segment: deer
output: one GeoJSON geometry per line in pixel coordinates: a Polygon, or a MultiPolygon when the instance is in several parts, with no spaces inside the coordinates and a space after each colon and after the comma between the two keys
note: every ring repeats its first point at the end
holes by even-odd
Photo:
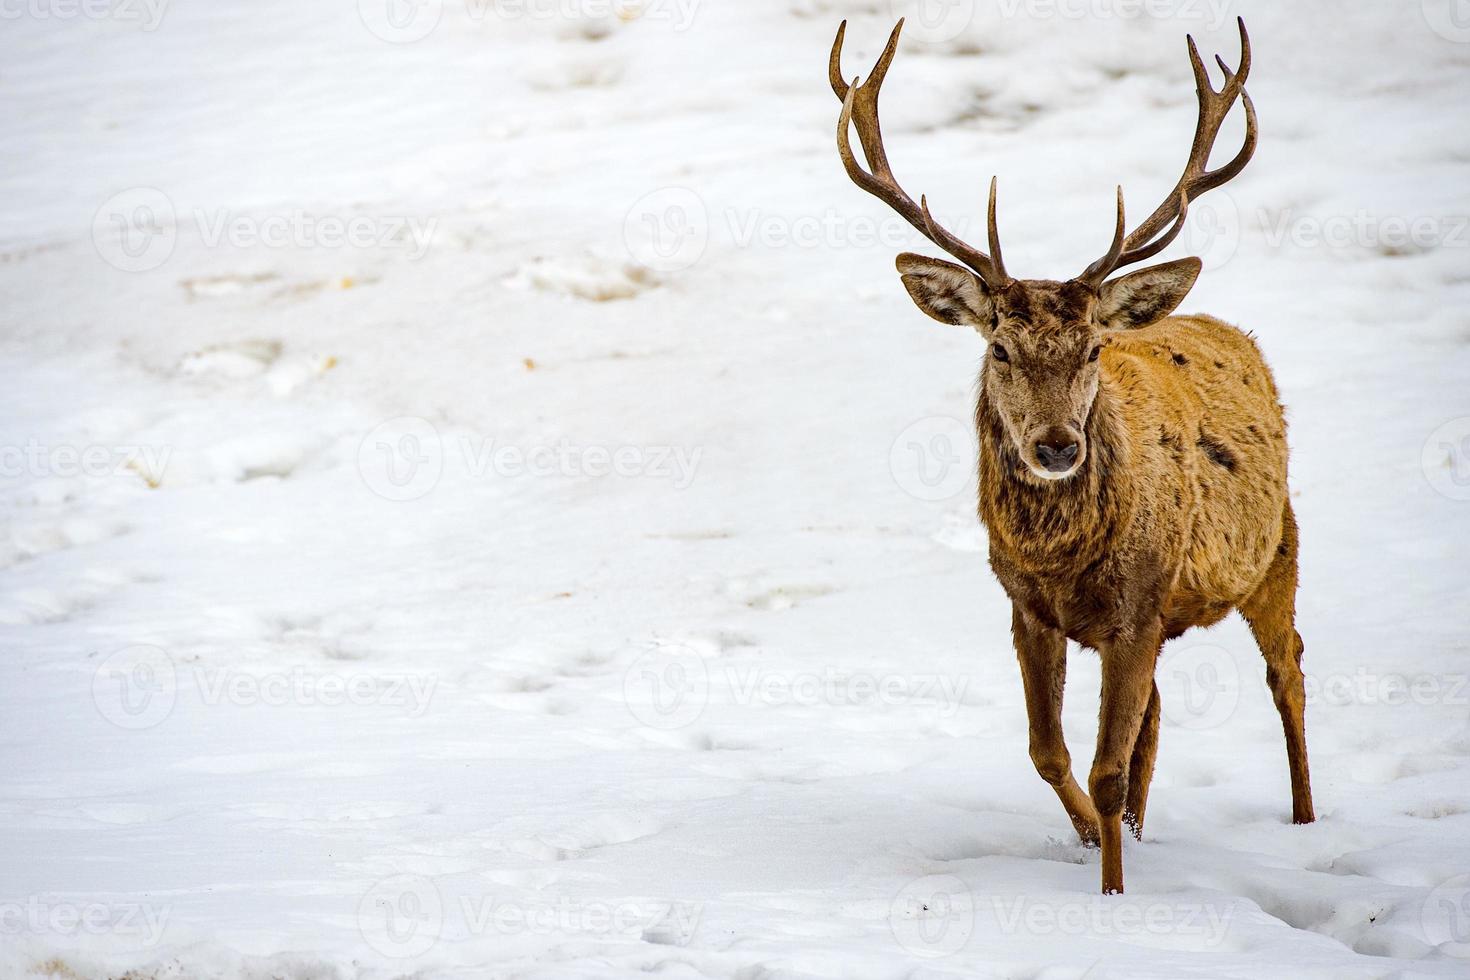
{"type": "Polygon", "coordinates": [[[843,81],[841,55],[847,23],[841,22],[829,58],[829,83],[841,104],[836,143],[846,174],[962,265],[906,251],[895,259],[901,282],[919,309],[937,322],[974,329],[986,343],[973,419],[978,442],[978,516],[988,535],[989,565],[1011,604],[1011,629],[1028,718],[1030,757],[1039,776],[1054,789],[1082,844],[1101,850],[1101,893],[1123,893],[1123,825],[1140,841],[1158,747],[1161,701],[1155,674],[1163,645],[1192,628],[1213,626],[1235,609],[1244,617],[1265,661],[1267,682],[1284,729],[1295,824],[1314,821],[1304,724],[1303,643],[1295,625],[1299,533],[1287,488],[1286,422],[1274,378],[1255,339],[1235,326],[1206,315],[1173,315],[1202,272],[1202,260],[1192,256],[1116,274],[1159,253],[1178,238],[1192,200],[1238,176],[1254,154],[1258,136],[1256,111],[1245,89],[1251,62],[1250,36],[1239,19],[1241,58],[1236,71],[1216,56],[1225,81],[1216,91],[1192,36],[1186,39],[1199,103],[1193,143],[1176,186],[1143,222],[1127,232],[1122,186],[1117,189],[1115,231],[1107,252],[1067,281],[1015,279],[1005,269],[996,221],[996,178],[991,179],[987,214],[988,254],[963,241],[936,222],[922,194],[917,203],[901,188],[886,158],[877,103],[904,24],[900,19],[866,81],[843,81]],[[1101,657],[1098,738],[1085,792],[1074,776],[1061,721],[1068,640],[1101,657]],[[1229,162],[1211,171],[1208,163],[1221,125],[1238,101],[1245,111],[1245,143],[1229,162]],[[868,168],[859,165],[849,141],[855,127],[868,168]]]}

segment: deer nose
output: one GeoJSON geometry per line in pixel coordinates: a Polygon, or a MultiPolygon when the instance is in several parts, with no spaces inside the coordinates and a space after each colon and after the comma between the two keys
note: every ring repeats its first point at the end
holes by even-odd
{"type": "Polygon", "coordinates": [[[1073,466],[1079,453],[1079,443],[1069,435],[1058,433],[1049,433],[1045,438],[1037,442],[1035,449],[1037,459],[1044,468],[1051,472],[1065,472],[1073,466]]]}

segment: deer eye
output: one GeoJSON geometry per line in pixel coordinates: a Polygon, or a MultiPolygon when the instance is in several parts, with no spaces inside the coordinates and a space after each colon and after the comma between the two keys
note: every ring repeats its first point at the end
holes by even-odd
{"type": "Polygon", "coordinates": [[[991,350],[992,356],[1001,363],[1009,363],[1010,358],[1006,349],[998,343],[993,343],[991,350]]]}
{"type": "Polygon", "coordinates": [[[1098,346],[1094,346],[1089,355],[1088,360],[1090,362],[1094,362],[1098,360],[1100,355],[1101,347],[1100,345],[1098,346]]]}

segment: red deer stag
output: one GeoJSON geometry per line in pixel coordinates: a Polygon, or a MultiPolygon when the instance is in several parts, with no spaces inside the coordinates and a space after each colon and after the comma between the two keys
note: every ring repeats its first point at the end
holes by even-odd
{"type": "Polygon", "coordinates": [[[1178,236],[1190,201],[1240,174],[1257,147],[1256,115],[1244,88],[1250,67],[1250,40],[1240,22],[1241,64],[1233,73],[1218,57],[1225,84],[1216,92],[1192,38],[1187,42],[1200,105],[1193,145],[1177,186],[1143,223],[1126,235],[1123,196],[1118,188],[1115,235],[1106,254],[1069,282],[1012,279],[1004,269],[996,223],[994,178],[988,204],[988,255],[949,233],[898,185],[886,156],[879,124],[878,95],[899,43],[900,20],[865,84],[843,82],[840,58],[846,23],[839,28],[828,65],[831,85],[842,105],[836,141],[847,175],[885,203],[964,266],[909,253],[896,258],[903,285],[922,311],[941,322],[972,327],[987,341],[975,417],[979,446],[979,515],[988,532],[991,568],[1013,604],[1012,628],[1029,718],[1031,757],[1040,776],[1054,788],[1082,841],[1101,847],[1101,891],[1123,892],[1122,825],[1140,837],[1157,748],[1161,706],[1154,675],[1162,644],[1192,627],[1213,625],[1235,608],[1243,614],[1266,660],[1268,682],[1284,727],[1296,824],[1314,820],[1304,731],[1303,644],[1294,626],[1298,537],[1288,493],[1285,423],[1272,376],[1254,340],[1235,327],[1207,316],[1171,316],[1202,270],[1198,258],[1182,258],[1109,279],[1117,270],[1158,254],[1178,236]],[[1060,722],[1068,638],[1101,654],[1100,722],[1087,793],[1075,781],[1060,722]],[[1245,144],[1228,164],[1211,171],[1207,163],[1219,129],[1237,99],[1244,105],[1245,144]],[[856,128],[869,168],[859,166],[849,142],[849,126],[856,128]]]}

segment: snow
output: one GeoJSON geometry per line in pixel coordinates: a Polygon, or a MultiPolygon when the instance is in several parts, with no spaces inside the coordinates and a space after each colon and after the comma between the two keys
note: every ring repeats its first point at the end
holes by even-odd
{"type": "MultiPolygon", "coordinates": [[[[1464,570],[1470,515],[1470,133],[1455,110],[1470,92],[1470,37],[1452,3],[960,2],[478,0],[439,4],[29,0],[4,7],[0,243],[0,975],[76,977],[1007,977],[1430,977],[1470,975],[1470,586],[1464,570]],[[1250,635],[1238,618],[1170,644],[1159,674],[1167,712],[1144,841],[1126,844],[1127,896],[1097,897],[1098,866],[1031,765],[1006,599],[988,571],[973,506],[971,411],[981,341],[919,315],[895,279],[892,256],[920,239],[841,174],[824,63],[837,21],[850,18],[844,71],[865,73],[900,13],[911,20],[883,102],[894,169],[955,229],[974,233],[988,176],[998,173],[1007,265],[1021,276],[1072,275],[1107,245],[1115,182],[1142,215],[1178,175],[1195,113],[1182,34],[1235,61],[1234,14],[1251,26],[1262,147],[1243,178],[1197,203],[1185,243],[1208,267],[1186,307],[1239,322],[1261,338],[1290,410],[1317,824],[1292,827],[1283,739],[1250,635]]],[[[1097,657],[1073,654],[1065,724],[1079,775],[1095,732],[1097,657]]]]}

